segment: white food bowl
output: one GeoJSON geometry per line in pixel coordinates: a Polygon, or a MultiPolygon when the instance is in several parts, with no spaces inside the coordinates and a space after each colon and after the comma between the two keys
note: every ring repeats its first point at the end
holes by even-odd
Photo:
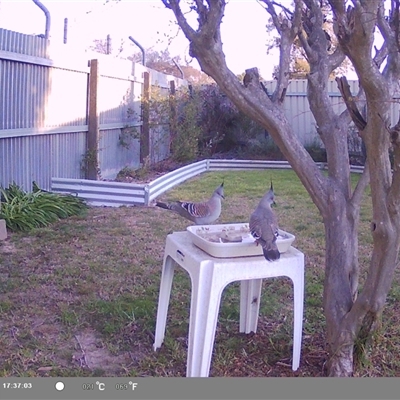
{"type": "MultiPolygon", "coordinates": [[[[194,244],[207,253],[214,257],[223,258],[251,256],[256,256],[263,255],[262,247],[256,243],[250,232],[248,223],[236,223],[234,224],[202,225],[188,226],[187,230],[194,244]]],[[[280,253],[284,253],[288,250],[295,239],[294,235],[279,229],[278,231],[279,235],[277,239],[277,246],[280,253]]]]}

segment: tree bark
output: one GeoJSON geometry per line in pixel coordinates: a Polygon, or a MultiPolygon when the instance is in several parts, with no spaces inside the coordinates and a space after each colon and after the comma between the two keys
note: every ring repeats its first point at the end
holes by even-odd
{"type": "Polygon", "coordinates": [[[341,323],[343,318],[351,309],[357,292],[359,271],[358,264],[358,239],[357,232],[359,216],[358,209],[352,211],[343,199],[338,198],[338,195],[333,188],[329,203],[332,208],[328,217],[324,220],[326,241],[326,257],[324,291],[323,303],[326,320],[326,336],[329,358],[327,366],[329,376],[351,376],[353,372],[353,355],[354,331],[341,331],[341,323]]]}

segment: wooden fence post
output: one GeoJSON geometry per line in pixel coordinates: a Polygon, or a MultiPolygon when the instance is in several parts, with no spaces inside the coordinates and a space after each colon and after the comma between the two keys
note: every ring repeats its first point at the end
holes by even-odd
{"type": "Polygon", "coordinates": [[[86,179],[99,180],[99,122],[98,99],[99,68],[99,61],[93,58],[90,62],[89,85],[88,117],[87,151],[86,152],[84,162],[85,160],[86,179]]]}
{"type": "Polygon", "coordinates": [[[171,79],[170,84],[170,93],[169,97],[170,103],[170,122],[169,120],[170,132],[169,151],[171,154],[172,145],[177,133],[177,111],[176,96],[176,92],[175,81],[171,79]]]}
{"type": "Polygon", "coordinates": [[[140,139],[140,161],[143,167],[147,162],[149,162],[148,158],[150,154],[150,99],[150,93],[151,89],[150,84],[150,72],[144,72],[143,96],[142,97],[142,127],[140,139]]]}

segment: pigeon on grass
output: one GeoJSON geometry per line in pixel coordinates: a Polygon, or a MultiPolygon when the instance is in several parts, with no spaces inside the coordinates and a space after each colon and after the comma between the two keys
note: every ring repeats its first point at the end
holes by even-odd
{"type": "Polygon", "coordinates": [[[209,200],[202,202],[176,201],[167,203],[157,201],[155,205],[161,208],[169,210],[174,212],[198,225],[207,225],[211,224],[219,218],[222,206],[221,201],[224,197],[224,189],[223,187],[224,183],[216,188],[209,200]]]}

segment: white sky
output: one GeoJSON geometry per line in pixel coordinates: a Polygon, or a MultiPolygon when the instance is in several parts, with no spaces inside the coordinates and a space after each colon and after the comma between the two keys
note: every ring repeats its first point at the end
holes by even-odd
{"type": "MultiPolygon", "coordinates": [[[[188,42],[181,32],[170,44],[168,38],[177,34],[177,29],[172,11],[166,9],[160,0],[122,0],[117,3],[103,5],[104,0],[88,0],[84,1],[72,0],[41,0],[51,14],[51,44],[63,45],[64,18],[69,18],[68,39],[69,46],[84,48],[91,44],[94,39],[106,39],[107,33],[111,35],[113,47],[117,48],[123,39],[126,56],[140,50],[128,39],[130,35],[146,49],[151,47],[157,50],[169,49],[171,56],[181,55],[183,60],[188,51],[188,42]]],[[[229,0],[221,28],[224,50],[229,68],[236,74],[242,73],[247,68],[258,67],[264,79],[271,79],[273,68],[278,62],[276,56],[266,54],[267,35],[265,27],[269,16],[255,0],[229,0]]],[[[45,17],[43,11],[30,0],[0,0],[0,27],[28,34],[38,34],[45,32],[45,17]]],[[[192,65],[197,67],[195,60],[192,65]]]]}

